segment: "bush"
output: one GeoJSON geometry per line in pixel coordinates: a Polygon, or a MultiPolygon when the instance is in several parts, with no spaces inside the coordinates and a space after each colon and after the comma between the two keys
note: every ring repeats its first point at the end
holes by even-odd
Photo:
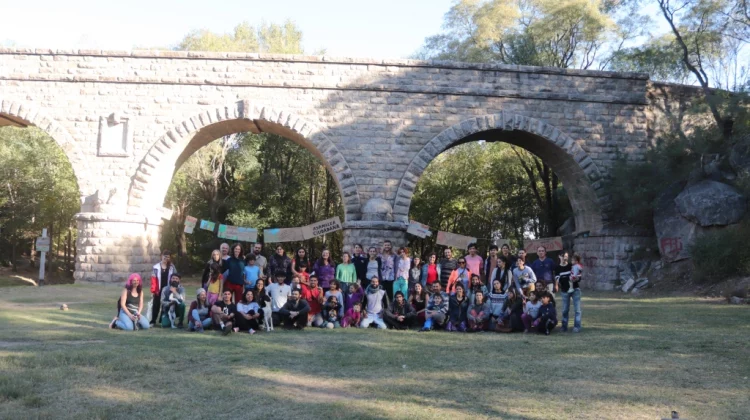
{"type": "Polygon", "coordinates": [[[690,247],[689,251],[695,267],[694,278],[699,281],[718,282],[729,278],[750,275],[750,254],[746,253],[747,240],[750,236],[750,220],[746,220],[739,225],[706,233],[697,238],[694,244],[690,247]]]}

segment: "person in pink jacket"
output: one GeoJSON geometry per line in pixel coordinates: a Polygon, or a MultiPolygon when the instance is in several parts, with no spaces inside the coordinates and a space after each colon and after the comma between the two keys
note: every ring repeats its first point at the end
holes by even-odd
{"type": "Polygon", "coordinates": [[[341,327],[344,328],[353,327],[357,327],[361,320],[361,302],[358,301],[353,304],[353,306],[346,311],[346,313],[341,322],[341,327]]]}

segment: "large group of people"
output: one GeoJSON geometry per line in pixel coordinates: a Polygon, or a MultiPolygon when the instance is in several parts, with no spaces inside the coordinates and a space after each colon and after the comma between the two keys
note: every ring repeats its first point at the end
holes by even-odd
{"type": "Polygon", "coordinates": [[[184,328],[185,315],[189,331],[219,330],[224,334],[239,332],[254,334],[262,329],[266,308],[270,308],[272,325],[289,329],[318,328],[360,328],[438,330],[457,332],[536,332],[549,335],[558,324],[557,305],[562,299],[560,331],[568,331],[571,300],[573,304],[572,332],[581,331],[581,284],[583,269],[580,256],[561,251],[555,263],[542,245],[536,249],[536,259],[529,264],[524,249],[514,255],[508,245],[491,245],[485,258],[479,254],[476,244],[470,244],[465,255],[455,258],[450,248],[445,249],[441,258],[434,254],[410,257],[410,249],[402,247],[394,251],[391,242],[385,241],[379,249],[373,245],[366,250],[359,244],[354,245],[352,252],[343,252],[341,263],[334,262],[329,250],[323,250],[318,259],[312,259],[305,248],[299,248],[290,258],[280,244],[269,258],[262,255],[262,245],[257,243],[245,254],[241,244],[222,244],[207,262],[194,301],[187,306],[185,292],[169,251],[163,251],[160,262],[154,265],[150,281],[151,309],[144,313],[143,281],[138,274],[130,275],[118,301],[118,313],[110,327],[126,330],[147,329],[155,324],[165,328],[184,328]]]}

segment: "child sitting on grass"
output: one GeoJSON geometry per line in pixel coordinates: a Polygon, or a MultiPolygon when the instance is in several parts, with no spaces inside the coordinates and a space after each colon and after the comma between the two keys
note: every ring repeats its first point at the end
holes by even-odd
{"type": "Polygon", "coordinates": [[[537,319],[539,315],[539,311],[542,305],[542,301],[539,301],[538,296],[546,292],[539,292],[535,290],[535,291],[529,293],[529,299],[526,303],[524,308],[524,312],[521,316],[521,319],[524,325],[524,332],[527,333],[530,329],[533,322],[537,319]]]}
{"type": "Polygon", "coordinates": [[[339,313],[341,306],[336,295],[330,295],[327,300],[324,306],[323,313],[324,322],[321,324],[321,328],[326,328],[331,329],[335,328],[340,327],[339,320],[339,313]]]}
{"type": "Polygon", "coordinates": [[[361,306],[361,302],[356,301],[347,311],[341,322],[341,328],[347,328],[351,326],[356,327],[358,326],[361,320],[361,312],[362,308],[361,306]]]}

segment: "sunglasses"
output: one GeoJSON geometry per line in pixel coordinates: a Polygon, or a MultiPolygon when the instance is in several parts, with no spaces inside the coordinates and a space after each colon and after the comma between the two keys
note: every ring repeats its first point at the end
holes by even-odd
{"type": "Polygon", "coordinates": [[[460,261],[457,263],[462,264],[466,264],[466,261],[460,261]]]}

